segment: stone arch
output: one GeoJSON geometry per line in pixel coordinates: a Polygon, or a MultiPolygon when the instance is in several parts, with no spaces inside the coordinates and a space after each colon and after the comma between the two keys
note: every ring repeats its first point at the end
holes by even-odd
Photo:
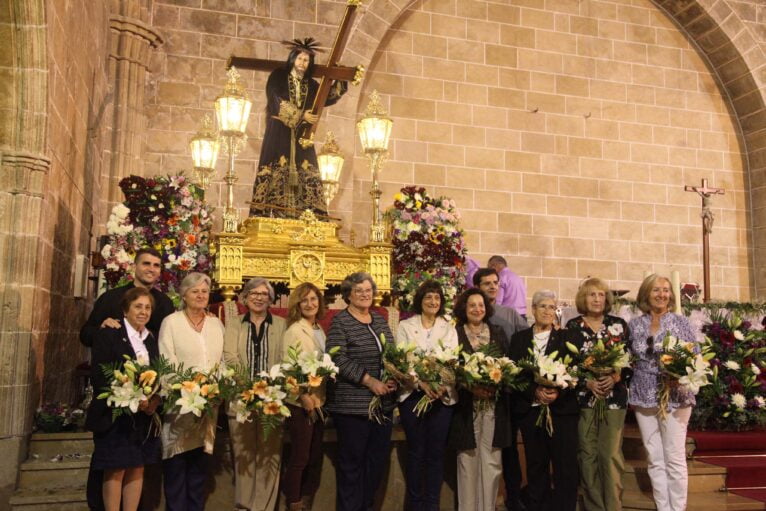
{"type": "MultiPolygon", "coordinates": [[[[48,61],[46,38],[46,0],[12,0],[4,3],[0,15],[0,29],[4,43],[0,48],[0,70],[3,92],[0,96],[0,217],[0,297],[3,308],[0,318],[0,352],[6,362],[0,366],[0,408],[6,411],[0,418],[0,445],[9,458],[19,461],[24,454],[25,435],[31,430],[31,413],[36,403],[33,331],[39,330],[33,311],[40,230],[42,199],[50,163],[47,157],[48,61]]],[[[0,500],[15,484],[16,470],[9,470],[0,479],[0,500]]]]}
{"type": "Polygon", "coordinates": [[[735,10],[725,1],[715,3],[711,8],[696,0],[652,0],[654,4],[669,16],[689,38],[708,62],[722,92],[728,100],[732,115],[739,128],[746,162],[750,193],[749,198],[751,238],[751,259],[753,280],[752,285],[756,297],[762,297],[766,292],[766,266],[762,263],[766,256],[766,90],[766,54],[735,10]]]}
{"type": "MultiPolygon", "coordinates": [[[[708,63],[721,91],[728,102],[732,116],[740,131],[750,190],[749,210],[751,235],[750,240],[752,275],[751,287],[756,297],[766,295],[766,265],[761,264],[766,256],[766,54],[728,0],[713,3],[697,0],[651,0],[654,5],[668,16],[691,41],[708,63]]],[[[356,29],[348,45],[348,51],[368,66],[391,26],[420,0],[374,0],[358,21],[356,29]]],[[[356,100],[347,103],[356,107],[352,113],[349,107],[336,114],[346,119],[353,118],[364,110],[362,94],[358,90],[354,93],[356,100]]]]}

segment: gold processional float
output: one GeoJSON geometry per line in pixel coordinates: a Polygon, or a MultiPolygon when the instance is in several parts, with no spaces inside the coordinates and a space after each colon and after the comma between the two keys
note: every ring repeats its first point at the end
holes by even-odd
{"type": "MultiPolygon", "coordinates": [[[[300,213],[298,218],[249,217],[240,223],[234,203],[233,188],[237,178],[234,172],[234,159],[246,140],[245,129],[252,104],[247,97],[235,67],[228,70],[228,81],[223,93],[215,102],[218,131],[214,132],[210,118],[204,119],[202,128],[190,141],[196,183],[206,189],[215,171],[215,164],[221,144],[228,157],[228,167],[224,178],[227,188],[227,200],[223,215],[223,230],[215,235],[210,251],[214,259],[213,280],[226,301],[232,300],[245,281],[256,276],[287,284],[292,289],[302,282],[310,282],[325,290],[328,285],[340,284],[348,274],[359,271],[369,272],[378,286],[377,304],[391,289],[391,245],[388,241],[387,229],[380,210],[380,190],[378,175],[386,155],[392,124],[380,102],[377,92],[373,90],[364,117],[356,124],[364,150],[369,159],[372,176],[373,221],[370,227],[369,244],[359,247],[344,243],[339,237],[340,221],[328,217],[318,218],[310,209],[300,213]]],[[[330,131],[326,141],[317,156],[327,210],[338,189],[343,159],[330,131]]]]}

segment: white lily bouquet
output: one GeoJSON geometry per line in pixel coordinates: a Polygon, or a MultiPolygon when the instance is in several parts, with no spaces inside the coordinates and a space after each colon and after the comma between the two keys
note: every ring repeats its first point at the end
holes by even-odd
{"type": "Polygon", "coordinates": [[[670,397],[671,388],[676,386],[685,389],[695,395],[699,392],[700,388],[710,384],[710,377],[713,373],[710,367],[709,360],[716,355],[710,351],[709,346],[704,346],[698,353],[695,343],[683,341],[668,333],[662,341],[661,349],[658,353],[658,366],[661,374],[658,391],[658,416],[662,419],[666,418],[670,397]]]}
{"type": "Polygon", "coordinates": [[[333,361],[331,356],[339,351],[339,347],[332,348],[329,353],[324,353],[320,356],[316,351],[303,352],[299,346],[288,347],[287,358],[281,365],[282,372],[291,390],[295,389],[297,395],[308,394],[315,402],[316,406],[312,412],[311,417],[312,422],[318,418],[324,422],[325,417],[321,407],[320,398],[315,394],[322,386],[328,378],[334,380],[339,370],[333,361]]]}
{"type": "MultiPolygon", "coordinates": [[[[398,345],[393,342],[386,342],[385,334],[380,334],[380,341],[383,349],[382,354],[382,361],[383,369],[380,376],[380,381],[385,382],[392,378],[404,386],[413,386],[418,380],[413,368],[415,357],[414,352],[417,346],[413,343],[405,345],[398,345]]],[[[387,419],[382,413],[382,402],[381,397],[374,394],[368,406],[368,418],[380,424],[384,423],[387,419]]]]}
{"type": "MultiPolygon", "coordinates": [[[[538,385],[549,388],[562,389],[574,388],[578,381],[578,369],[573,363],[573,359],[569,354],[559,357],[558,351],[554,351],[549,354],[540,353],[536,354],[530,348],[530,356],[519,363],[524,369],[532,374],[532,381],[538,385]]],[[[536,427],[545,427],[550,437],[553,435],[554,429],[549,404],[540,403],[540,412],[536,421],[536,427]]],[[[578,353],[577,347],[567,342],[567,349],[573,353],[578,353]]]]}
{"type": "MultiPolygon", "coordinates": [[[[431,390],[437,393],[443,392],[445,386],[454,386],[456,382],[456,368],[460,361],[461,348],[459,345],[453,348],[445,348],[441,340],[430,350],[415,350],[414,355],[415,360],[412,368],[419,381],[429,386],[431,390]]],[[[432,406],[434,399],[425,393],[415,406],[413,412],[419,417],[426,413],[432,406]]]]}
{"type": "Polygon", "coordinates": [[[462,352],[463,364],[457,368],[458,383],[467,388],[482,387],[490,389],[492,395],[492,399],[484,399],[474,400],[474,409],[483,410],[496,400],[500,389],[504,387],[513,390],[522,390],[527,384],[520,378],[522,369],[510,359],[504,356],[499,356],[499,350],[495,345],[489,344],[472,353],[462,352]]]}
{"type": "Polygon", "coordinates": [[[291,414],[284,401],[288,394],[288,390],[298,389],[297,382],[294,384],[287,381],[293,377],[286,378],[282,371],[281,365],[277,364],[271,367],[268,373],[264,371],[254,379],[248,378],[244,370],[236,370],[232,381],[236,382],[227,394],[238,423],[251,422],[256,414],[266,436],[282,424],[283,420],[291,414]]]}
{"type": "Polygon", "coordinates": [[[210,372],[199,371],[193,368],[184,369],[182,364],[173,370],[173,374],[167,379],[169,386],[165,403],[165,412],[171,412],[179,415],[192,414],[199,418],[203,413],[210,415],[217,409],[224,399],[222,388],[226,379],[233,377],[233,370],[217,364],[210,372]]]}
{"type": "MultiPolygon", "coordinates": [[[[130,415],[138,413],[141,402],[147,401],[156,395],[161,395],[161,382],[163,377],[171,372],[172,368],[162,356],[155,364],[144,364],[125,355],[123,363],[103,364],[101,368],[106,379],[110,382],[97,397],[97,399],[105,399],[108,407],[112,408],[112,414],[113,420],[122,415],[130,415]]],[[[152,416],[152,424],[157,427],[157,433],[162,422],[156,412],[152,416]]]]}

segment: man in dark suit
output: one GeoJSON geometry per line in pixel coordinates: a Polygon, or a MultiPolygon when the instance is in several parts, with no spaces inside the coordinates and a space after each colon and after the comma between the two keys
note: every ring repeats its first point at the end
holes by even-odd
{"type": "MultiPolygon", "coordinates": [[[[155,307],[152,312],[147,328],[157,339],[160,326],[165,317],[175,311],[172,301],[163,293],[154,287],[160,278],[162,267],[161,254],[155,249],[146,247],[138,250],[135,257],[134,278],[132,283],[109,290],[102,294],[96,301],[90,315],[80,331],[80,342],[87,347],[92,347],[100,329],[105,328],[121,329],[123,315],[121,302],[124,295],[128,290],[137,287],[142,287],[149,289],[154,299],[155,307]]],[[[89,508],[93,511],[104,511],[102,489],[103,471],[90,470],[89,473],[86,494],[89,508]]]]}

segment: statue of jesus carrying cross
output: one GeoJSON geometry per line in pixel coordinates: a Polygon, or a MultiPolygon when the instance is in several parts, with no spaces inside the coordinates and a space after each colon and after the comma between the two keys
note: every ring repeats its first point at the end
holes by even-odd
{"type": "Polygon", "coordinates": [[[310,209],[321,216],[326,214],[316,154],[313,145],[313,135],[324,106],[335,104],[347,90],[349,80],[355,84],[362,79],[363,69],[337,65],[349,36],[354,15],[361,0],[348,0],[346,10],[326,64],[322,66],[313,63],[321,45],[311,37],[282,42],[291,50],[286,62],[238,57],[231,56],[228,64],[237,68],[271,71],[266,86],[266,125],[251,202],[250,216],[269,216],[298,218],[305,209],[310,209]],[[313,78],[318,76],[320,83],[313,78]]]}

